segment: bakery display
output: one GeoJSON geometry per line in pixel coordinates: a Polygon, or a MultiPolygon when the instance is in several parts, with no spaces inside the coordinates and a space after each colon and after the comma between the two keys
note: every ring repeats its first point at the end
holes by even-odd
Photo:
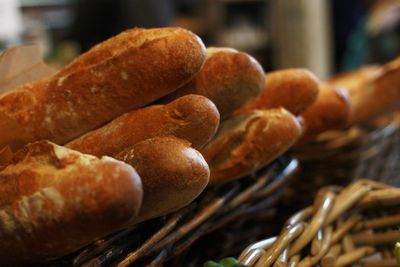
{"type": "Polygon", "coordinates": [[[399,109],[400,91],[398,86],[399,58],[381,66],[370,66],[336,76],[322,82],[309,70],[300,68],[277,70],[266,73],[256,59],[246,52],[224,47],[206,47],[198,36],[188,30],[176,28],[141,29],[135,27],[97,45],[51,76],[22,85],[0,95],[0,126],[5,132],[0,137],[0,265],[43,264],[66,257],[69,262],[106,266],[105,262],[127,255],[123,266],[127,266],[142,256],[153,257],[161,263],[170,259],[172,244],[180,253],[202,236],[242,216],[255,216],[277,204],[286,182],[282,177],[291,177],[298,167],[297,160],[285,159],[283,155],[294,147],[306,147],[331,130],[343,130],[399,109]],[[124,243],[108,248],[109,243],[119,242],[120,238],[141,244],[124,243]],[[162,254],[152,256],[150,244],[162,254]],[[164,223],[159,231],[153,231],[156,223],[164,223]],[[129,251],[136,246],[139,251],[129,251]],[[146,236],[151,229],[153,235],[146,236]]]}

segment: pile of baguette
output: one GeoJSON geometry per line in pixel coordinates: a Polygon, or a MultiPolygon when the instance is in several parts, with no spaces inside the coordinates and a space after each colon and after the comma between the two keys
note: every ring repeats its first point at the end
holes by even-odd
{"type": "Polygon", "coordinates": [[[9,134],[0,144],[13,151],[12,155],[0,163],[0,266],[15,266],[52,260],[74,252],[97,239],[137,223],[168,214],[189,204],[207,187],[232,181],[250,174],[274,160],[295,145],[307,143],[321,133],[330,129],[343,128],[399,107],[400,92],[398,69],[396,62],[380,67],[372,67],[337,77],[322,83],[310,71],[303,69],[288,69],[265,74],[259,63],[248,54],[229,48],[206,48],[199,37],[189,31],[178,28],[128,30],[96,46],[50,77],[23,85],[0,96],[0,115],[6,119],[1,123],[6,129],[15,125],[24,130],[24,139],[9,134]]]}

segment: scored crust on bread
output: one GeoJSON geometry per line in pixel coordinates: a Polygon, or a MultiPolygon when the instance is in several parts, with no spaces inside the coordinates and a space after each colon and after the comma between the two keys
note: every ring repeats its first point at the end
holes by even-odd
{"type": "Polygon", "coordinates": [[[129,165],[108,157],[98,158],[80,153],[45,141],[40,141],[26,146],[15,154],[11,163],[0,172],[0,248],[0,256],[4,265],[13,265],[20,266],[27,263],[38,262],[57,258],[70,253],[92,242],[96,239],[102,237],[122,228],[133,221],[140,208],[142,200],[142,186],[140,178],[136,171],[129,165]]]}
{"type": "Polygon", "coordinates": [[[118,154],[116,158],[133,166],[137,171],[142,179],[144,195],[142,207],[138,216],[136,217],[135,222],[139,222],[167,214],[185,206],[197,197],[204,189],[208,183],[210,174],[208,166],[202,155],[196,150],[190,147],[190,143],[186,141],[171,136],[169,137],[157,137],[140,142],[118,154]]]}
{"type": "Polygon", "coordinates": [[[302,129],[300,124],[297,120],[294,115],[282,108],[277,109],[263,110],[255,110],[251,112],[233,116],[222,122],[219,130],[217,134],[201,151],[201,152],[209,165],[211,173],[210,178],[210,184],[214,184],[223,183],[243,177],[274,160],[287,150],[291,145],[295,143],[302,133],[302,129]]]}
{"type": "Polygon", "coordinates": [[[212,47],[207,49],[207,57],[203,67],[199,73],[195,76],[193,80],[162,99],[161,102],[165,103],[186,94],[197,94],[205,96],[214,102],[220,113],[222,119],[226,118],[239,108],[258,95],[264,85],[264,72],[262,67],[254,58],[247,54],[231,48],[216,48],[212,47]]]}
{"type": "Polygon", "coordinates": [[[319,80],[312,72],[306,69],[288,69],[284,70],[280,70],[271,72],[266,74],[265,85],[259,95],[237,111],[236,114],[245,113],[257,109],[266,109],[282,107],[294,114],[298,115],[306,109],[316,100],[319,90],[319,80]]]}
{"type": "Polygon", "coordinates": [[[158,136],[163,136],[172,135],[186,140],[190,142],[194,148],[202,148],[215,134],[219,124],[219,112],[213,103],[208,99],[202,96],[196,95],[188,95],[179,98],[165,105],[160,105],[148,106],[128,113],[114,120],[108,124],[96,130],[92,131],[69,143],[66,146],[84,153],[100,156],[106,155],[110,156],[114,156],[126,148],[146,139],[158,136]]]}
{"type": "Polygon", "coordinates": [[[98,127],[127,112],[156,100],[171,92],[191,80],[200,69],[205,59],[205,47],[199,38],[194,34],[186,30],[178,28],[142,29],[137,28],[127,31],[100,44],[79,57],[55,75],[49,78],[24,85],[12,91],[0,96],[0,111],[20,124],[36,140],[47,139],[59,144],[63,144],[85,133],[98,127]]]}

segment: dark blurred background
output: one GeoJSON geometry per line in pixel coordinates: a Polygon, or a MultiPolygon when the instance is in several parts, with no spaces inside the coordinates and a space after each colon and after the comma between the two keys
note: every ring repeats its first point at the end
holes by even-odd
{"type": "Polygon", "coordinates": [[[184,27],[198,34],[207,46],[224,46],[233,47],[251,54],[259,60],[267,71],[275,69],[294,67],[307,67],[323,79],[337,72],[354,69],[363,64],[374,63],[383,63],[400,54],[400,0],[390,0],[369,1],[363,0],[333,0],[329,1],[311,0],[125,0],[0,0],[0,49],[26,43],[35,43],[39,45],[44,56],[54,67],[61,67],[95,44],[131,27],[154,27],[177,26],[184,27]]]}

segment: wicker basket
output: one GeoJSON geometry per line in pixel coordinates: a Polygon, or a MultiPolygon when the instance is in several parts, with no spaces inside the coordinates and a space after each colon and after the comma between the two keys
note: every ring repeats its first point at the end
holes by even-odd
{"type": "Polygon", "coordinates": [[[393,186],[400,186],[400,164],[398,164],[400,157],[400,118],[399,113],[388,117],[382,118],[372,124],[356,126],[344,131],[333,131],[325,133],[321,138],[314,142],[297,148],[291,151],[292,156],[298,159],[301,166],[301,170],[298,174],[286,198],[286,207],[291,207],[297,210],[310,204],[318,189],[324,186],[333,184],[340,185],[346,185],[359,178],[374,178],[374,180],[380,181],[393,186]],[[301,194],[302,198],[298,197],[301,194]],[[295,203],[292,202],[296,199],[295,203]]]}
{"type": "Polygon", "coordinates": [[[250,246],[243,251],[239,258],[240,263],[250,266],[260,267],[275,266],[297,266],[301,267],[312,266],[366,266],[371,267],[388,266],[397,267],[394,255],[394,242],[400,240],[400,189],[370,180],[359,180],[344,188],[331,186],[320,189],[312,205],[293,215],[285,224],[279,236],[263,240],[250,246]]]}
{"type": "Polygon", "coordinates": [[[297,160],[282,157],[271,164],[254,174],[239,181],[206,190],[194,203],[171,215],[142,223],[98,241],[74,254],[51,263],[47,266],[159,266],[168,261],[170,265],[183,266],[197,266],[209,257],[208,252],[213,251],[220,255],[225,250],[231,253],[234,245],[239,253],[245,246],[270,232],[268,228],[272,226],[261,222],[274,215],[276,211],[275,207],[279,200],[290,179],[298,168],[297,160]],[[231,233],[236,230],[236,238],[226,239],[224,243],[212,241],[207,244],[207,249],[202,253],[198,250],[198,246],[204,247],[199,239],[208,237],[213,233],[231,233]],[[236,246],[239,242],[242,246],[236,246]],[[243,226],[248,224],[248,228],[243,226]]]}

